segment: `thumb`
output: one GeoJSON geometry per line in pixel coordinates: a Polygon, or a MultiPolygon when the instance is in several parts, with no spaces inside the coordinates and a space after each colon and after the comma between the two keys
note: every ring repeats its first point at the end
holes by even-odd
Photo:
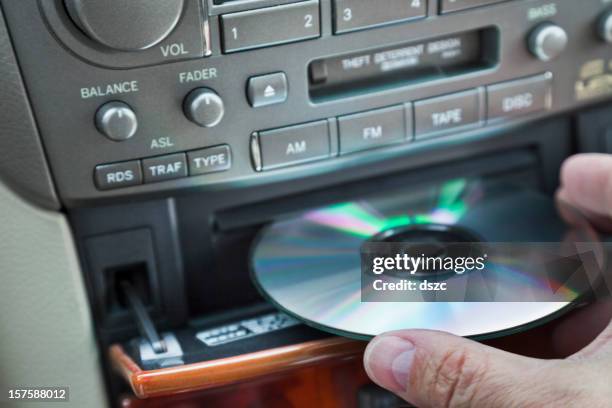
{"type": "MultiPolygon", "coordinates": [[[[569,357],[570,359],[577,360],[584,360],[593,359],[601,361],[603,358],[609,365],[612,358],[612,322],[609,317],[612,310],[612,304],[609,302],[601,302],[592,306],[592,308],[597,308],[598,316],[605,315],[604,319],[607,319],[608,324],[598,336],[591,343],[581,350],[569,357]]],[[[585,325],[584,321],[589,318],[592,320],[594,313],[590,313],[588,316],[584,316],[583,323],[583,327],[585,325]]],[[[580,314],[578,318],[582,317],[580,314]]]]}
{"type": "Polygon", "coordinates": [[[551,361],[539,360],[515,355],[462,338],[441,332],[414,330],[387,333],[377,337],[368,345],[364,357],[365,368],[370,378],[379,385],[391,391],[420,408],[431,407],[491,407],[539,406],[556,403],[569,403],[577,398],[581,392],[571,380],[578,370],[569,362],[557,360],[551,361]]]}

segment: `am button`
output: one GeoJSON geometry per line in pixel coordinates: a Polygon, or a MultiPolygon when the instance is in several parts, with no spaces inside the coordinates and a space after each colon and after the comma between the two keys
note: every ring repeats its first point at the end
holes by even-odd
{"type": "Polygon", "coordinates": [[[329,158],[331,154],[331,148],[328,123],[326,120],[314,122],[283,128],[259,132],[254,134],[251,143],[251,147],[254,165],[257,171],[267,170],[329,158]]]}

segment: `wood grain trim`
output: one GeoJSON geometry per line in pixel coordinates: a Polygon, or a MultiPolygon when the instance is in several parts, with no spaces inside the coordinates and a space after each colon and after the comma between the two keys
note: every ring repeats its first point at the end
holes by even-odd
{"type": "Polygon", "coordinates": [[[135,394],[140,398],[148,398],[206,389],[252,379],[288,370],[299,368],[328,360],[357,357],[362,355],[366,343],[337,337],[330,338],[246,354],[238,356],[175,367],[144,371],[127,355],[121,346],[116,344],[111,347],[109,351],[111,362],[116,371],[127,380],[135,394]]]}

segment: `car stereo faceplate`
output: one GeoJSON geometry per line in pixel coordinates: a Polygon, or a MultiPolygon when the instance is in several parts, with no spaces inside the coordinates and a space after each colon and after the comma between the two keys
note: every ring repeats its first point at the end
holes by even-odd
{"type": "Polygon", "coordinates": [[[226,188],[257,185],[329,173],[342,168],[367,165],[394,156],[425,154],[433,146],[487,136],[506,126],[568,110],[611,94],[608,21],[612,15],[600,0],[551,2],[538,0],[487,1],[403,0],[210,1],[190,0],[160,3],[170,11],[158,22],[145,4],[105,1],[105,12],[83,6],[84,0],[27,0],[2,3],[58,188],[66,206],[101,200],[194,188],[226,188]]]}

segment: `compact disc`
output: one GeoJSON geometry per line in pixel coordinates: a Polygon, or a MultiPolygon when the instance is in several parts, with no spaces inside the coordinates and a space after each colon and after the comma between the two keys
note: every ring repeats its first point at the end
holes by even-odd
{"type": "MultiPolygon", "coordinates": [[[[580,297],[581,293],[567,289],[563,300],[539,302],[362,302],[360,249],[365,242],[386,231],[408,227],[447,226],[459,231],[468,231],[484,242],[562,242],[572,231],[559,215],[555,203],[551,198],[527,189],[489,184],[481,180],[456,179],[436,185],[385,193],[355,201],[343,202],[307,211],[269,225],[262,230],[252,249],[251,260],[252,277],[260,292],[279,308],[312,326],[336,334],[359,339],[367,339],[385,332],[403,329],[426,329],[446,331],[457,335],[480,338],[491,337],[526,328],[558,315],[580,297]]],[[[509,259],[496,266],[509,276],[520,276],[520,267],[509,259]]],[[[597,241],[597,234],[583,225],[577,235],[580,241],[597,241]]],[[[525,285],[534,285],[526,280],[525,285]]]]}

